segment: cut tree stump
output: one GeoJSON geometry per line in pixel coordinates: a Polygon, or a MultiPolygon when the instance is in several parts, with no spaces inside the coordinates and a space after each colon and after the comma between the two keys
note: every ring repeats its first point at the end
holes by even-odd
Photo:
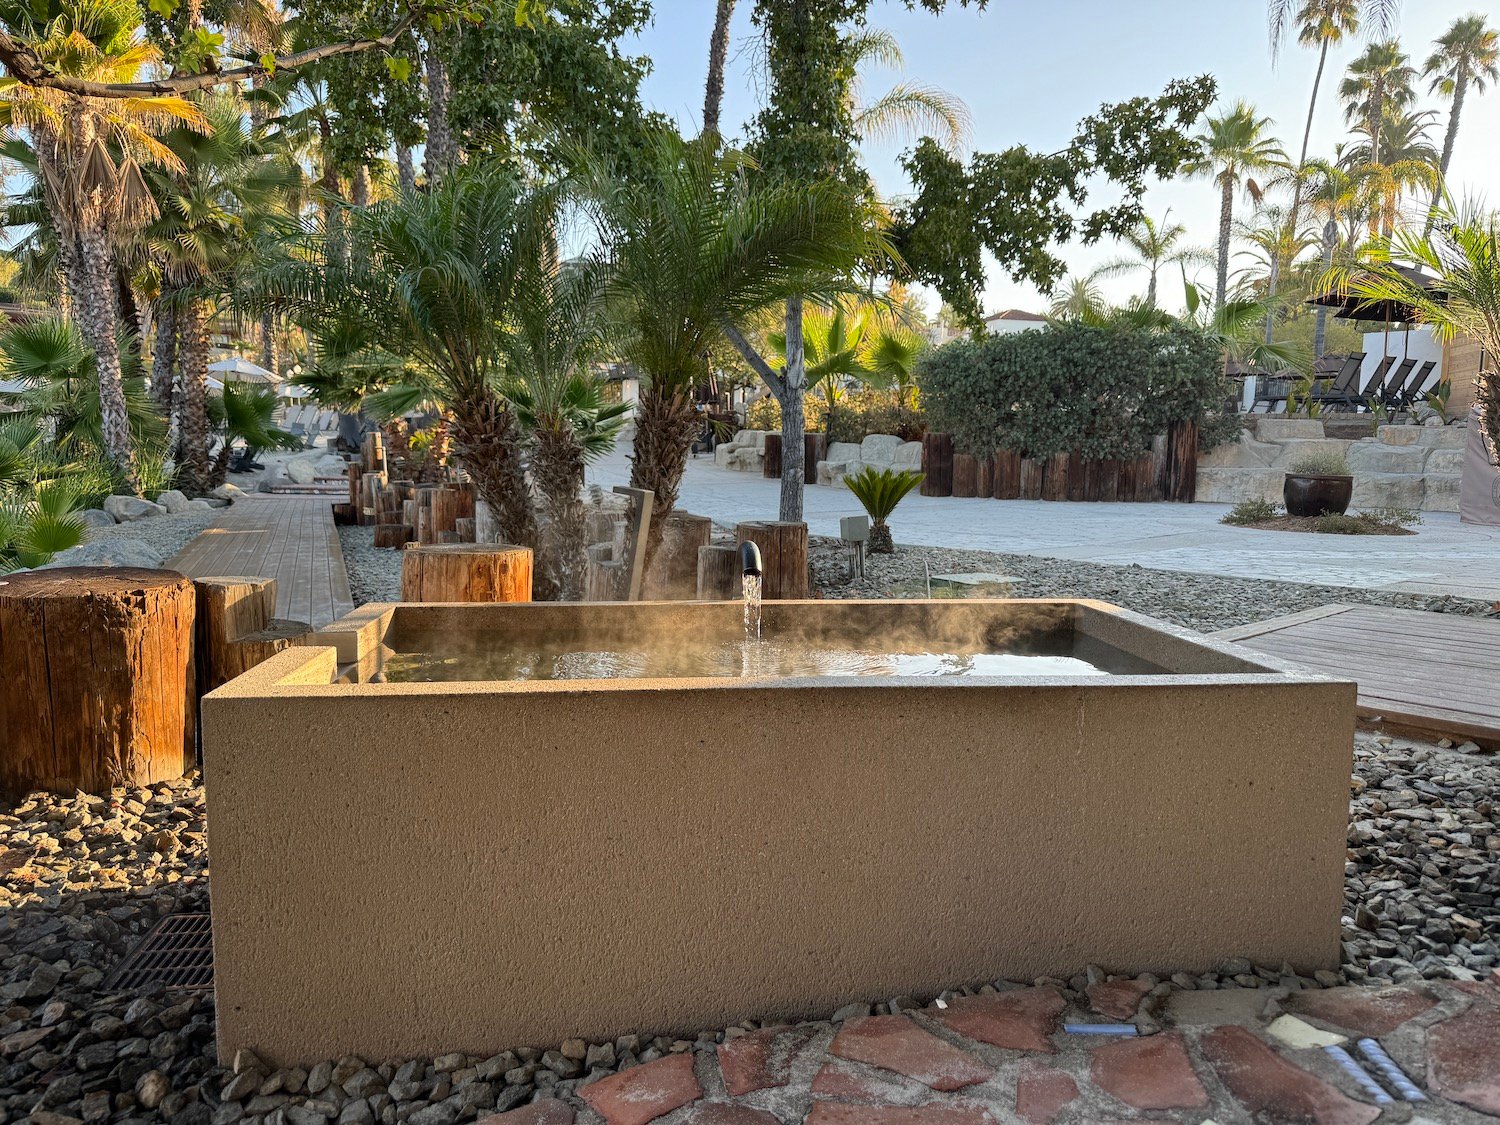
{"type": "Polygon", "coordinates": [[[993,496],[997,499],[1018,499],[1021,495],[1022,459],[1017,452],[1002,450],[997,450],[994,455],[993,486],[993,496]]]}
{"type": "Polygon", "coordinates": [[[763,477],[767,479],[779,479],[782,471],[782,434],[778,432],[766,433],[762,465],[763,477]]]}
{"type": "Polygon", "coordinates": [[[0,789],[12,797],[36,789],[103,793],[113,787],[145,785],[180,777],[193,762],[196,700],[193,648],[195,596],[192,581],[173,571],[126,568],[64,568],[13,574],[0,581],[0,789]]]}
{"type": "Polygon", "coordinates": [[[738,524],[736,528],[737,544],[754,541],[760,550],[763,570],[762,597],[767,600],[807,599],[809,595],[808,532],[806,523],[773,521],[752,521],[738,524]]]}
{"type": "Polygon", "coordinates": [[[407,602],[530,602],[532,597],[533,555],[529,548],[497,544],[418,544],[406,547],[402,557],[402,601],[407,602]]]}
{"type": "Polygon", "coordinates": [[[306,643],[314,635],[310,623],[273,619],[277,588],[275,579],[260,577],[212,577],[193,579],[196,594],[195,659],[199,695],[206,694],[256,666],[286,648],[306,643]]]}
{"type": "Polygon", "coordinates": [[[676,511],[666,519],[662,542],[646,580],[646,597],[654,599],[691,599],[696,593],[699,548],[709,544],[712,530],[711,518],[676,511]]]}
{"type": "Polygon", "coordinates": [[[717,601],[734,600],[742,596],[742,576],[738,547],[724,545],[708,545],[700,548],[698,554],[697,581],[697,600],[717,601]]]}
{"type": "Polygon", "coordinates": [[[955,452],[952,463],[952,473],[951,496],[961,498],[973,498],[979,494],[978,483],[978,463],[976,457],[955,452]]]}
{"type": "Polygon", "coordinates": [[[388,523],[375,525],[373,535],[373,546],[377,548],[398,549],[414,539],[414,531],[412,527],[403,523],[388,523]]]}

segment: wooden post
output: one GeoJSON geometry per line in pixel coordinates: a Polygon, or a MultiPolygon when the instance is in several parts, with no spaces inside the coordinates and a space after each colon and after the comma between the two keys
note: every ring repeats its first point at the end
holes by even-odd
{"type": "Polygon", "coordinates": [[[533,560],[530,548],[490,544],[417,544],[405,548],[402,558],[402,602],[527,602],[531,601],[533,560]]]}
{"type": "Polygon", "coordinates": [[[456,518],[454,522],[454,529],[458,536],[460,542],[471,543],[475,542],[475,520],[473,516],[456,518]]]}
{"type": "Polygon", "coordinates": [[[1056,453],[1045,460],[1043,471],[1041,498],[1048,501],[1066,501],[1068,493],[1068,481],[1069,455],[1065,453],[1056,453]]]}
{"type": "Polygon", "coordinates": [[[1118,500],[1120,496],[1120,479],[1122,463],[1119,459],[1109,459],[1101,462],[1099,501],[1112,502],[1118,500]]]}
{"type": "Polygon", "coordinates": [[[64,568],[11,574],[0,582],[0,790],[13,797],[34,789],[103,793],[116,786],[145,785],[182,776],[194,758],[196,686],[193,662],[194,592],[190,579],[171,571],[124,568],[64,568]]]}
{"type": "Polygon", "coordinates": [[[613,561],[613,543],[595,543],[586,548],[584,600],[590,602],[606,602],[619,600],[619,590],[623,580],[623,564],[613,561]]]}
{"type": "Polygon", "coordinates": [[[953,456],[952,471],[952,485],[951,496],[971,499],[978,494],[978,468],[977,459],[972,455],[957,453],[953,456]]]}
{"type": "Polygon", "coordinates": [[[817,467],[820,462],[826,459],[827,433],[808,433],[804,435],[804,466],[805,480],[807,484],[817,484],[817,467]]]}
{"type": "Polygon", "coordinates": [[[1086,463],[1079,451],[1074,450],[1067,453],[1066,462],[1065,491],[1061,499],[1076,502],[1086,500],[1086,463]]]}
{"type": "Polygon", "coordinates": [[[994,477],[993,496],[997,499],[1018,499],[1021,495],[1021,470],[1022,460],[1019,453],[1003,450],[997,450],[994,456],[994,477]]]}
{"type": "Polygon", "coordinates": [[[210,577],[193,580],[196,597],[195,624],[197,682],[200,696],[253,668],[283,649],[308,642],[313,633],[309,623],[274,619],[276,580],[262,577],[210,577]]]}
{"type": "Polygon", "coordinates": [[[332,503],[333,522],[338,526],[348,526],[358,524],[358,508],[356,504],[350,503],[332,503]]]}
{"type": "Polygon", "coordinates": [[[644,549],[654,512],[655,495],[653,491],[615,485],[612,492],[629,497],[632,502],[625,523],[625,535],[621,551],[614,556],[624,566],[624,584],[620,594],[625,600],[636,601],[640,599],[644,580],[644,549]]]}
{"type": "Polygon", "coordinates": [[[1020,479],[1019,498],[1030,500],[1036,500],[1041,499],[1043,486],[1043,460],[1036,458],[1027,457],[1022,459],[1020,463],[1020,479]]]}
{"type": "Polygon", "coordinates": [[[739,598],[742,593],[742,575],[737,547],[722,545],[701,546],[698,553],[697,578],[697,600],[721,601],[739,598]]]}
{"type": "Polygon", "coordinates": [[[805,599],[809,596],[808,533],[806,523],[773,521],[751,521],[738,524],[736,528],[737,543],[754,542],[760,549],[763,570],[762,597],[767,600],[805,599]]]}
{"type": "Polygon", "coordinates": [[[1198,427],[1195,421],[1188,420],[1171,423],[1167,437],[1167,485],[1164,498],[1177,502],[1191,503],[1195,500],[1198,445],[1198,427]]]}
{"type": "Polygon", "coordinates": [[[976,491],[977,496],[987,498],[993,496],[994,478],[994,457],[977,458],[978,472],[976,491]]]}
{"type": "Polygon", "coordinates": [[[1163,498],[1169,495],[1168,436],[1161,433],[1153,439],[1151,452],[1153,468],[1152,476],[1155,498],[1163,498]]]}
{"type": "Polygon", "coordinates": [[[647,596],[656,599],[692,598],[695,594],[699,548],[710,543],[713,522],[708,517],[675,511],[666,520],[662,542],[647,581],[647,596]]]}
{"type": "Polygon", "coordinates": [[[377,548],[400,549],[407,543],[412,541],[414,537],[413,529],[408,525],[401,523],[377,524],[373,530],[373,546],[377,548]]]}
{"type": "Polygon", "coordinates": [[[952,494],[953,474],[953,440],[950,434],[930,432],[923,436],[922,469],[925,475],[919,489],[923,496],[948,496],[952,494]]]}
{"type": "Polygon", "coordinates": [[[781,475],[782,451],[782,433],[766,433],[763,454],[762,470],[764,479],[779,479],[781,475]]]}

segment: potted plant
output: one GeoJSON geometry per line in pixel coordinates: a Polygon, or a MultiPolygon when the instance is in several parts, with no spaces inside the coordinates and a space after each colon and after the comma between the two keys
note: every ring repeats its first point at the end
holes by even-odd
{"type": "Polygon", "coordinates": [[[924,479],[924,473],[888,469],[878,470],[873,466],[866,466],[860,473],[844,477],[844,483],[865,508],[872,521],[868,549],[872,553],[894,553],[893,542],[887,520],[902,499],[924,479]]]}
{"type": "Polygon", "coordinates": [[[1291,464],[1284,480],[1283,494],[1285,506],[1289,515],[1303,517],[1319,516],[1326,513],[1344,514],[1352,498],[1353,479],[1344,453],[1330,450],[1307,454],[1291,464]]]}

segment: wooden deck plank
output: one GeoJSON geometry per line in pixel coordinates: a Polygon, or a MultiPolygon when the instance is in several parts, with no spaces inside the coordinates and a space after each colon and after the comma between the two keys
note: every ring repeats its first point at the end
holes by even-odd
{"type": "Polygon", "coordinates": [[[277,579],[276,616],[322,626],[353,610],[353,601],[329,498],[309,496],[258,496],[241,499],[164,565],[193,577],[226,576],[256,576],[277,579]]]}
{"type": "Polygon", "coordinates": [[[1358,707],[1361,717],[1421,738],[1460,737],[1500,750],[1500,619],[1362,606],[1330,606],[1221,632],[1218,637],[1323,673],[1354,679],[1358,684],[1358,707]]]}

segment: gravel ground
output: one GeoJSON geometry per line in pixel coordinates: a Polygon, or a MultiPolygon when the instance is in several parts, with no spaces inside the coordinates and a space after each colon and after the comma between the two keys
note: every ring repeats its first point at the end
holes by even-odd
{"type": "Polygon", "coordinates": [[[851,582],[848,578],[847,550],[835,539],[815,538],[809,547],[815,587],[828,598],[926,597],[926,574],[981,572],[1012,576],[1018,580],[1007,591],[1015,597],[1082,597],[1100,599],[1178,625],[1207,633],[1337,602],[1378,605],[1438,612],[1500,615],[1500,608],[1482,601],[1345,587],[1323,586],[1154,570],[1135,565],[1124,566],[939,548],[898,546],[895,555],[867,555],[864,578],[851,582]]]}
{"type": "Polygon", "coordinates": [[[371,602],[394,602],[400,600],[401,551],[374,548],[372,526],[338,526],[338,531],[355,606],[371,602]]]}
{"type": "Polygon", "coordinates": [[[164,560],[173,556],[206,527],[222,514],[221,510],[184,512],[180,514],[170,514],[118,524],[112,527],[90,529],[88,542],[110,542],[127,539],[141,542],[154,551],[161,553],[164,560]]]}
{"type": "MultiPolygon", "coordinates": [[[[652,1028],[605,1043],[517,1048],[486,1059],[462,1055],[375,1064],[356,1059],[330,1060],[308,1069],[273,1070],[245,1051],[226,1069],[214,1060],[214,1012],[209,996],[148,990],[122,993],[106,989],[106,974],[163,913],[206,909],[208,890],[203,789],[192,778],[145,789],[118,789],[103,797],[34,795],[0,818],[0,1070],[0,1122],[28,1119],[36,1125],[161,1121],[177,1125],[322,1125],[335,1120],[342,1125],[455,1125],[540,1098],[569,1095],[583,1082],[671,1053],[704,1049],[758,1026],[752,1021],[689,1041],[650,1036],[652,1028]]],[[[1350,981],[1480,977],[1500,961],[1500,829],[1496,825],[1500,772],[1493,758],[1362,733],[1356,741],[1345,899],[1343,970],[1301,978],[1287,968],[1233,959],[1212,975],[1174,974],[1161,989],[1318,988],[1350,981]]],[[[1103,971],[1082,965],[1072,979],[1051,981],[1073,1002],[1103,971]]],[[[840,1016],[889,1012],[895,1000],[844,1008],[840,1016]]]]}

